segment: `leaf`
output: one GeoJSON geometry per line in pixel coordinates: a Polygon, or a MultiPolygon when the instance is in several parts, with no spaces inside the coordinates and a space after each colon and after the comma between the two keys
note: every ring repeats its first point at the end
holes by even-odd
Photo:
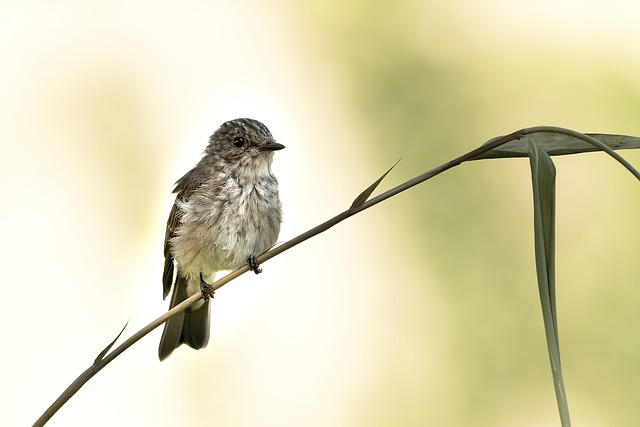
{"type": "Polygon", "coordinates": [[[526,140],[530,160],[533,188],[534,210],[534,229],[535,253],[537,277],[547,344],[551,365],[553,380],[562,426],[567,427],[571,425],[561,366],[558,332],[556,299],[555,292],[555,180],[556,174],[555,167],[548,154],[537,146],[537,142],[528,136],[526,140]]]}
{"type": "Polygon", "coordinates": [[[122,334],[127,326],[128,324],[128,320],[120,332],[111,343],[106,346],[98,355],[95,359],[94,361],[94,365],[95,365],[100,362],[113,346],[122,334]]]}
{"type": "MultiPolygon", "coordinates": [[[[530,141],[536,144],[539,149],[544,151],[550,155],[566,155],[597,151],[603,150],[585,141],[565,133],[548,131],[550,132],[540,132],[527,134],[530,141]]],[[[471,159],[474,160],[497,158],[526,157],[529,155],[529,142],[526,137],[510,141],[500,146],[471,159]]],[[[630,149],[636,149],[640,148],[640,137],[622,135],[606,134],[584,134],[602,143],[613,150],[630,149]]],[[[498,138],[492,138],[488,143],[498,138]]]]}
{"type": "Polygon", "coordinates": [[[393,168],[399,163],[400,159],[377,180],[359,195],[353,202],[349,209],[352,210],[360,207],[366,202],[373,192],[382,181],[393,168]]]}

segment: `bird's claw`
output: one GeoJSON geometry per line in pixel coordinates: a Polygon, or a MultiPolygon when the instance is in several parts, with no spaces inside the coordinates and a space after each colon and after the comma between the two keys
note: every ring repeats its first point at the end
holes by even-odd
{"type": "Polygon", "coordinates": [[[262,273],[262,269],[260,267],[260,265],[257,260],[255,255],[251,255],[248,259],[247,264],[248,262],[249,269],[255,273],[256,274],[262,273]]]}
{"type": "Polygon", "coordinates": [[[200,288],[203,300],[206,301],[210,298],[214,298],[214,290],[213,286],[205,282],[203,278],[202,273],[200,273],[200,288]]]}

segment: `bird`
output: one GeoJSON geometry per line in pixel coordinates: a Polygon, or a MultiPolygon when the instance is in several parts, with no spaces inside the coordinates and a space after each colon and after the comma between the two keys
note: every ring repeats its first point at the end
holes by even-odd
{"type": "MultiPolygon", "coordinates": [[[[255,258],[275,244],[278,237],[282,220],[282,208],[278,191],[278,182],[271,168],[274,152],[286,148],[276,141],[267,127],[257,120],[242,118],[224,122],[210,137],[202,158],[196,165],[176,182],[173,192],[176,196],[166,226],[164,246],[163,299],[171,292],[170,309],[195,294],[204,290],[219,271],[232,270],[246,263],[256,274],[261,271],[255,258]]],[[[160,361],[164,360],[183,343],[197,350],[207,346],[210,334],[210,300],[206,297],[166,321],[159,345],[158,354],[160,361]]]]}

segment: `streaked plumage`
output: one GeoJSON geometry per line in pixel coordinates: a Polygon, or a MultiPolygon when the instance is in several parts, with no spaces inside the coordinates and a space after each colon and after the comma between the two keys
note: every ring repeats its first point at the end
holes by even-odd
{"type": "MultiPolygon", "coordinates": [[[[200,274],[210,284],[217,271],[234,269],[246,262],[250,256],[259,255],[274,245],[279,233],[282,216],[277,181],[271,170],[273,152],[285,147],[275,142],[268,129],[260,122],[249,119],[237,119],[225,123],[211,136],[203,158],[196,166],[177,181],[174,191],[176,198],[167,222],[164,251],[163,295],[165,299],[173,287],[170,309],[200,290],[200,274]]],[[[209,300],[199,302],[169,320],[165,325],[159,348],[159,356],[162,361],[183,342],[195,349],[205,348],[209,339],[209,300]]]]}

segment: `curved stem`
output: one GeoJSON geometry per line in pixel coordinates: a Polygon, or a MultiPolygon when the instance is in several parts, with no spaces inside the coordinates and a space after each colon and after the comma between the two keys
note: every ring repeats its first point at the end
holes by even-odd
{"type": "MultiPolygon", "coordinates": [[[[262,263],[299,244],[327,230],[346,219],[415,186],[483,153],[491,150],[510,141],[519,139],[529,134],[540,132],[553,132],[567,134],[593,144],[607,152],[619,161],[640,179],[640,174],[615,152],[605,145],[591,137],[568,129],[546,126],[540,126],[520,130],[498,138],[401,184],[379,195],[368,200],[358,207],[344,211],[323,223],[278,246],[274,247],[257,258],[257,262],[262,263]]],[[[184,310],[202,298],[199,293],[192,296],[159,317],[137,332],[103,358],[95,361],[93,365],[83,372],[53,403],[34,424],[34,427],[42,426],[91,378],[132,345],[176,314],[184,310]]],[[[216,281],[211,286],[216,290],[248,271],[249,267],[245,264],[216,281]]]]}

